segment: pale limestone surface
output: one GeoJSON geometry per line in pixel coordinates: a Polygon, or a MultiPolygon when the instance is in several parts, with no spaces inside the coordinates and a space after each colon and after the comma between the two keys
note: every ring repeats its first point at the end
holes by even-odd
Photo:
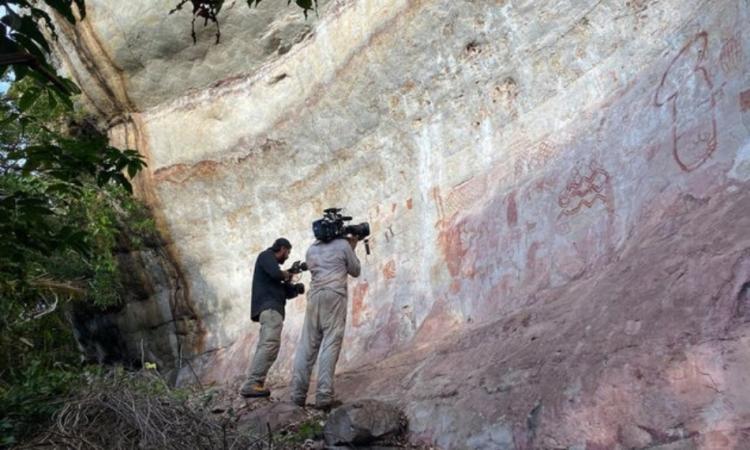
{"type": "MultiPolygon", "coordinates": [[[[399,395],[417,435],[452,448],[624,448],[635,445],[670,445],[686,438],[707,449],[724,439],[737,445],[750,417],[750,403],[740,381],[750,367],[745,349],[748,268],[748,196],[750,132],[750,4],[745,0],[406,1],[338,1],[322,4],[319,20],[267,0],[254,12],[239,1],[222,21],[223,43],[214,47],[212,27],[201,32],[197,47],[189,39],[189,14],[169,16],[152,2],[138,1],[127,11],[116,2],[91,0],[89,20],[61,40],[60,47],[92,104],[110,124],[113,142],[147,153],[150,167],[140,180],[140,193],[155,206],[173,258],[184,277],[189,302],[201,322],[188,357],[203,379],[223,381],[244,373],[258,329],[248,318],[253,257],[281,234],[296,244],[291,259],[301,258],[311,240],[310,224],[326,206],[339,206],[373,226],[373,254],[363,259],[363,275],[351,284],[347,336],[339,368],[347,372],[343,394],[399,395]],[[649,399],[658,399],[659,425],[646,423],[649,399]],[[267,44],[273,35],[294,46],[282,55],[267,44]],[[476,342],[464,349],[448,348],[442,339],[476,342]],[[595,366],[617,352],[614,369],[595,366]],[[710,373],[712,391],[704,391],[700,373],[710,373]],[[426,357],[440,347],[448,359],[426,357]],[[633,376],[640,363],[651,378],[633,376]],[[559,361],[560,375],[548,367],[549,361],[559,361]],[[416,371],[398,373],[395,362],[416,371]],[[574,354],[580,364],[562,363],[574,354]],[[521,326],[504,328],[515,317],[521,326]]],[[[280,357],[271,378],[286,381],[304,313],[303,297],[289,304],[280,357]]],[[[194,375],[184,368],[180,379],[190,381],[194,375]]]]}

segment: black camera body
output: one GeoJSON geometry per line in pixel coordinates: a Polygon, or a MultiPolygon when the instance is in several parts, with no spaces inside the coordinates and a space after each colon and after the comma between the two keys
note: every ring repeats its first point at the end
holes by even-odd
{"type": "Polygon", "coordinates": [[[307,271],[308,269],[306,262],[300,261],[295,261],[292,265],[287,271],[290,273],[294,274],[298,274],[304,271],[307,271]]]}
{"type": "MultiPolygon", "coordinates": [[[[302,261],[295,261],[292,266],[286,271],[294,275],[300,274],[301,272],[309,270],[306,263],[302,261]]],[[[305,293],[305,287],[303,283],[292,283],[291,279],[284,282],[290,289],[297,293],[297,295],[301,295],[305,293]]]]}
{"type": "Polygon", "coordinates": [[[298,295],[303,295],[305,292],[305,287],[303,283],[288,283],[289,287],[298,295]]]}
{"type": "Polygon", "coordinates": [[[352,216],[344,216],[340,213],[342,208],[329,208],[324,211],[324,217],[313,222],[312,227],[315,238],[323,242],[328,242],[350,235],[355,236],[358,240],[362,240],[366,238],[370,235],[370,228],[369,223],[365,222],[355,225],[347,225],[344,223],[352,220],[352,216]]]}

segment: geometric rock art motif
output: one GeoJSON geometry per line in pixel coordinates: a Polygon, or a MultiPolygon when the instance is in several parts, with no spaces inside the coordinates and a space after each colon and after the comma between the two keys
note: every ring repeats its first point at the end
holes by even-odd
{"type": "Polygon", "coordinates": [[[561,215],[571,216],[576,214],[584,208],[590,208],[599,200],[605,204],[608,204],[607,192],[610,182],[610,177],[609,173],[592,160],[587,168],[583,170],[576,168],[563,191],[558,198],[558,203],[562,210],[561,215]]]}

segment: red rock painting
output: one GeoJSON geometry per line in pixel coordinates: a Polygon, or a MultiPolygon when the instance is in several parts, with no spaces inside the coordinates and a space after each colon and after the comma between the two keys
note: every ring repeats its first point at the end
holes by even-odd
{"type": "Polygon", "coordinates": [[[554,156],[556,153],[556,149],[549,141],[542,141],[528,157],[528,170],[532,171],[540,169],[546,166],[554,156]]]}
{"type": "Polygon", "coordinates": [[[721,67],[725,74],[729,74],[741,68],[743,60],[743,51],[741,41],[738,36],[734,36],[724,42],[721,50],[719,59],[721,67]]]}
{"type": "Polygon", "coordinates": [[[673,155],[679,167],[687,173],[702,166],[711,156],[717,148],[716,97],[713,84],[708,70],[705,65],[708,48],[708,34],[702,31],[687,43],[673,60],[663,76],[655,97],[655,106],[660,107],[669,107],[671,114],[672,127],[671,125],[673,155]]]}
{"type": "Polygon", "coordinates": [[[383,275],[386,280],[395,278],[396,276],[396,265],[394,260],[389,260],[384,266],[382,270],[383,275]]]}
{"type": "Polygon", "coordinates": [[[487,179],[486,175],[476,175],[453,188],[446,196],[444,203],[445,212],[448,218],[460,211],[475,204],[487,194],[487,179]]]}
{"type": "Polygon", "coordinates": [[[577,214],[584,208],[590,208],[600,201],[606,205],[608,202],[607,193],[610,182],[610,176],[608,172],[601,168],[596,162],[591,161],[588,168],[582,173],[581,169],[576,168],[562,193],[558,196],[558,203],[562,211],[560,214],[570,216],[577,214]]]}
{"type": "Polygon", "coordinates": [[[469,250],[464,243],[461,236],[465,224],[459,223],[452,226],[442,226],[438,239],[439,243],[443,250],[446,264],[449,272],[452,277],[456,277],[460,275],[463,260],[469,250]]]}
{"type": "Polygon", "coordinates": [[[518,209],[516,199],[516,193],[512,192],[508,197],[507,204],[507,219],[509,226],[516,226],[518,223],[518,209]]]}
{"type": "Polygon", "coordinates": [[[364,308],[364,301],[369,289],[368,281],[358,282],[353,290],[352,295],[352,325],[357,328],[362,322],[362,315],[364,308]]]}
{"type": "Polygon", "coordinates": [[[520,178],[528,174],[546,167],[551,161],[557,153],[557,147],[547,140],[543,140],[537,146],[530,146],[520,151],[516,157],[513,168],[515,177],[520,178]]]}
{"type": "Polygon", "coordinates": [[[742,112],[745,112],[750,111],[750,90],[746,90],[740,94],[740,108],[742,112]]]}

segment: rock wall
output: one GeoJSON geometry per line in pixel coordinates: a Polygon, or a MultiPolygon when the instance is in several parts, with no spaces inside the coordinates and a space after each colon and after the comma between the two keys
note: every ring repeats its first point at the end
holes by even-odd
{"type": "MultiPolygon", "coordinates": [[[[347,336],[340,365],[342,395],[384,397],[406,403],[415,437],[457,448],[741,448],[750,432],[750,397],[744,388],[750,363],[747,302],[750,279],[750,52],[748,0],[612,0],[500,1],[398,0],[321,2],[320,17],[307,20],[283,2],[266,1],[251,11],[240,1],[221,17],[223,43],[213,46],[213,28],[202,29],[194,47],[189,36],[189,13],[167,16],[163,5],[137,0],[126,10],[113,1],[88,1],[88,19],[60,39],[60,57],[83,87],[88,102],[109,122],[113,141],[147,154],[150,168],[139,179],[139,192],[154,207],[172,259],[184,277],[186,298],[200,323],[190,330],[192,346],[184,355],[204,380],[224,381],[244,373],[258,330],[248,317],[253,257],[281,234],[294,242],[293,259],[302,258],[311,238],[310,223],[327,206],[342,206],[357,219],[372,222],[373,255],[363,256],[363,276],[351,282],[347,336]]],[[[304,310],[303,297],[289,303],[280,357],[271,376],[286,381],[304,310]]],[[[194,375],[185,368],[180,379],[189,382],[194,375]]]]}

